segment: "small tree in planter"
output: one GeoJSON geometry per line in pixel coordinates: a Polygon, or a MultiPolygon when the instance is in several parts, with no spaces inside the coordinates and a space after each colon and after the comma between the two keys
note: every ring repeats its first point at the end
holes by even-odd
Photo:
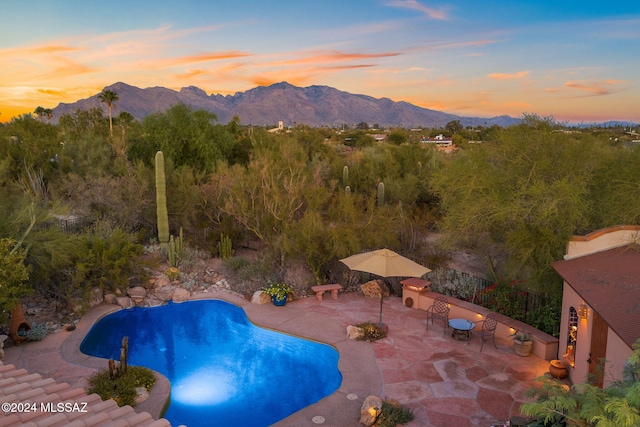
{"type": "Polygon", "coordinates": [[[530,334],[523,331],[517,331],[511,335],[513,337],[514,347],[515,353],[520,356],[528,356],[531,352],[533,346],[533,342],[530,334]]]}
{"type": "Polygon", "coordinates": [[[282,283],[273,283],[266,287],[262,288],[262,291],[271,296],[272,300],[275,305],[282,305],[286,304],[288,296],[293,293],[293,287],[289,285],[282,283]]]}

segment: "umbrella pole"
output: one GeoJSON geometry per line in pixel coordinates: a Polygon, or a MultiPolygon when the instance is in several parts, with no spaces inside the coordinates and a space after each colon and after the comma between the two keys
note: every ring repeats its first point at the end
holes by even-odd
{"type": "Polygon", "coordinates": [[[380,291],[380,310],[379,321],[379,325],[382,326],[382,318],[383,300],[383,292],[381,288],[380,291]]]}

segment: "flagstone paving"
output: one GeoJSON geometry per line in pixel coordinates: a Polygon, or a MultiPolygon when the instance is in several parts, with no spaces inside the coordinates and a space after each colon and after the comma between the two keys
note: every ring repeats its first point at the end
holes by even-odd
{"type": "MultiPolygon", "coordinates": [[[[481,337],[472,333],[470,341],[455,341],[449,333],[443,333],[443,325],[437,325],[426,330],[426,311],[404,307],[400,298],[392,297],[385,299],[383,306],[383,322],[389,326],[388,337],[370,344],[374,347],[377,365],[384,379],[380,397],[394,399],[413,410],[415,418],[409,427],[428,426],[441,427],[488,426],[494,422],[521,415],[519,411],[520,404],[526,401],[525,392],[536,385],[535,378],[548,372],[548,362],[533,355],[521,357],[514,354],[511,341],[496,339],[497,350],[490,342],[486,342],[480,354],[481,337]]],[[[379,322],[379,299],[364,298],[360,294],[340,294],[339,300],[324,299],[320,303],[314,298],[301,299],[292,303],[295,308],[321,313],[339,321],[345,326],[368,321],[379,322]]]]}

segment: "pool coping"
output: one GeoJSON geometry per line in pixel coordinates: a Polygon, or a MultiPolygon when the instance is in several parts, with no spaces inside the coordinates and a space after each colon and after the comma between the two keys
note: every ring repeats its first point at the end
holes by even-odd
{"type": "MultiPolygon", "coordinates": [[[[228,293],[212,292],[193,294],[189,300],[217,299],[226,301],[242,308],[251,322],[255,325],[330,345],[338,351],[339,355],[338,367],[342,375],[342,381],[338,389],[332,394],[272,425],[277,427],[315,425],[321,416],[324,421],[320,425],[342,427],[359,425],[358,420],[360,408],[365,398],[371,394],[380,395],[383,386],[382,375],[376,361],[376,357],[373,347],[369,343],[347,339],[346,328],[337,321],[326,315],[302,310],[295,307],[295,301],[282,307],[277,307],[270,304],[254,304],[242,298],[228,293]]],[[[70,363],[101,370],[106,367],[105,359],[86,355],[80,352],[80,344],[95,322],[106,315],[122,309],[115,305],[103,303],[91,309],[82,317],[75,330],[66,338],[61,347],[60,351],[62,358],[70,363]]],[[[169,403],[171,385],[167,378],[155,371],[157,380],[147,400],[137,405],[135,410],[148,412],[156,419],[161,417],[169,403]]]]}

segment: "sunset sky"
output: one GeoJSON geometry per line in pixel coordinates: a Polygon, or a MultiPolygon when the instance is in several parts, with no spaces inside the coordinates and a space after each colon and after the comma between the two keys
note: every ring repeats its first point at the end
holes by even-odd
{"type": "Polygon", "coordinates": [[[94,95],[106,86],[121,81],[141,88],[162,86],[174,89],[194,85],[209,93],[232,94],[259,86],[285,81],[297,86],[325,85],[348,92],[409,102],[419,106],[465,116],[491,117],[504,114],[517,117],[529,112],[563,121],[592,123],[613,120],[640,122],[640,4],[637,0],[615,1],[565,0],[543,1],[500,0],[488,2],[468,0],[437,1],[425,0],[339,0],[297,1],[243,0],[191,1],[0,0],[0,122],[20,114],[33,112],[37,106],[51,108],[94,95]]]}

